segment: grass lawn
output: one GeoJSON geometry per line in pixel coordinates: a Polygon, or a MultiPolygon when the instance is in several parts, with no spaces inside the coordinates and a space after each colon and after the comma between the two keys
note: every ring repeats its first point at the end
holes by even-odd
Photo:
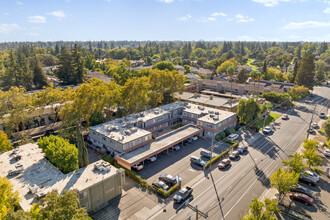
{"type": "MultiPolygon", "coordinates": [[[[277,113],[271,112],[269,117],[267,118],[265,122],[265,126],[266,126],[273,122],[281,116],[282,115],[277,113]]],[[[257,123],[257,127],[258,126],[261,128],[258,130],[261,130],[263,126],[264,119],[260,119],[257,123]]]]}
{"type": "Polygon", "coordinates": [[[247,64],[247,65],[252,67],[254,69],[258,69],[258,67],[254,65],[251,64],[252,61],[255,61],[255,59],[248,59],[247,64]]]}

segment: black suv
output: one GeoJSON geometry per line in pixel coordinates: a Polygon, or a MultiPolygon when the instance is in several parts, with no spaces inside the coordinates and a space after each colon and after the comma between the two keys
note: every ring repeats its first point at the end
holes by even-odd
{"type": "Polygon", "coordinates": [[[159,176],[159,180],[162,181],[169,186],[173,186],[173,185],[177,184],[177,182],[176,178],[168,174],[162,174],[159,176]]]}

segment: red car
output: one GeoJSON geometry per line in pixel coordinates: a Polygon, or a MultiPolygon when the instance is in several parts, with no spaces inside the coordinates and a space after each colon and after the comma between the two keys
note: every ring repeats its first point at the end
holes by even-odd
{"type": "Polygon", "coordinates": [[[312,205],[313,202],[313,198],[310,197],[302,193],[290,193],[290,199],[296,200],[304,203],[307,205],[312,205]]]}
{"type": "Polygon", "coordinates": [[[218,168],[221,169],[223,169],[228,166],[231,162],[231,160],[229,159],[225,159],[223,160],[218,164],[218,168]]]}
{"type": "Polygon", "coordinates": [[[283,114],[282,116],[282,120],[288,120],[289,119],[287,114],[283,114]]]}

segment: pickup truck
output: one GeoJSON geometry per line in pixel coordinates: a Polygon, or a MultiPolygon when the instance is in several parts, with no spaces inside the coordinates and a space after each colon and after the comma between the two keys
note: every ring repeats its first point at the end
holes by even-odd
{"type": "Polygon", "coordinates": [[[186,199],[192,194],[193,190],[193,189],[189,187],[185,187],[185,188],[180,189],[178,193],[173,197],[174,201],[174,203],[180,203],[186,199]]]}

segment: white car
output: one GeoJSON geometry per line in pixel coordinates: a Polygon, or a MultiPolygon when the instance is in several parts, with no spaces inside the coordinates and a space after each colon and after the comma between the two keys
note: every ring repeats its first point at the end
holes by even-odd
{"type": "Polygon", "coordinates": [[[311,171],[305,171],[305,174],[303,173],[300,174],[301,176],[312,180],[316,182],[319,181],[319,176],[311,171]]]}
{"type": "Polygon", "coordinates": [[[272,130],[273,129],[269,126],[267,126],[263,129],[263,133],[266,134],[270,133],[272,130]]]}
{"type": "Polygon", "coordinates": [[[330,156],[330,149],[325,149],[324,154],[326,156],[330,156]]]}
{"type": "Polygon", "coordinates": [[[238,134],[232,134],[228,136],[227,139],[232,141],[237,139],[239,136],[238,134]]]}
{"type": "Polygon", "coordinates": [[[180,146],[177,145],[173,147],[173,150],[177,151],[180,150],[180,146]]]}
{"type": "Polygon", "coordinates": [[[315,123],[312,123],[311,127],[315,129],[316,128],[318,127],[318,124],[314,122],[315,123]]]}
{"type": "Polygon", "coordinates": [[[199,139],[197,138],[199,137],[195,136],[191,138],[195,141],[199,139]]]}
{"type": "Polygon", "coordinates": [[[147,159],[151,162],[157,161],[156,160],[158,159],[154,156],[151,157],[147,159]]]}
{"type": "Polygon", "coordinates": [[[143,169],[143,165],[140,163],[137,164],[132,166],[132,168],[138,170],[138,171],[142,169],[143,169]]]}

